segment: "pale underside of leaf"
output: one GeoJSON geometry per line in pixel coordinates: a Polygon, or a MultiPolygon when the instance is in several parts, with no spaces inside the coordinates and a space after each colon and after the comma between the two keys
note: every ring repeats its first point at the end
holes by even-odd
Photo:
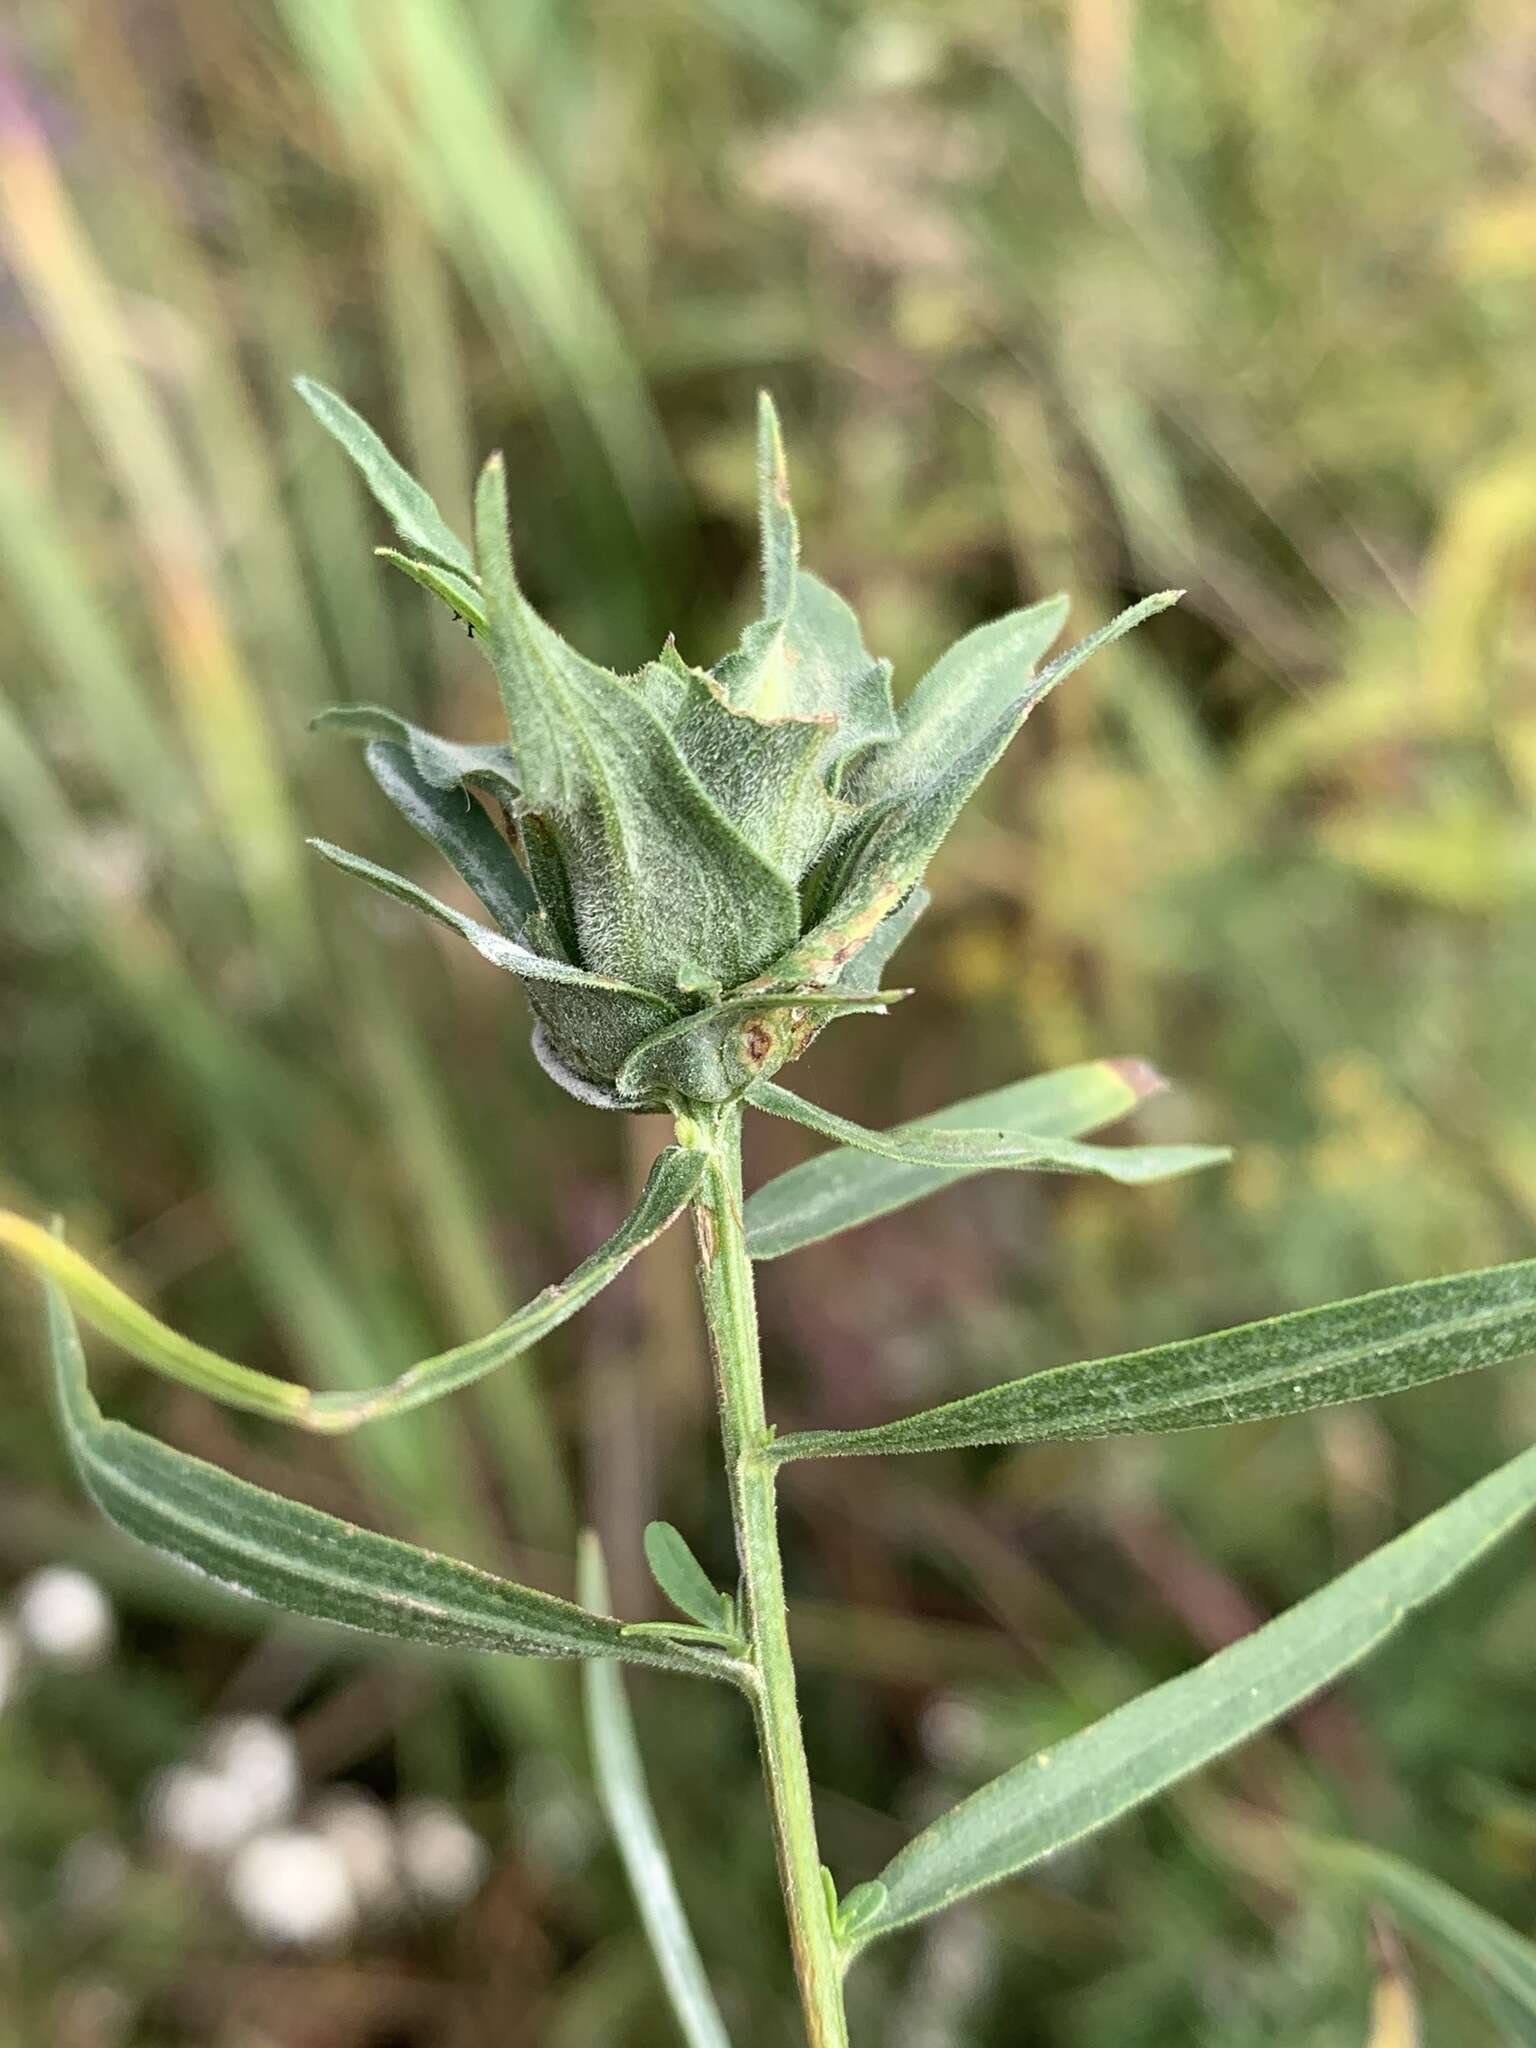
{"type": "Polygon", "coordinates": [[[506,935],[519,940],[541,905],[515,853],[480,804],[462,786],[444,790],[420,774],[406,749],[382,740],[372,740],[365,745],[365,760],[377,785],[411,826],[438,849],[476,895],[506,935]]]}
{"type": "Polygon", "coordinates": [[[398,901],[416,909],[465,938],[490,963],[525,980],[559,985],[585,1000],[592,1014],[593,1036],[600,1027],[604,1010],[610,1013],[621,1037],[627,1032],[631,1044],[676,1018],[676,1011],[659,996],[540,953],[465,916],[414,883],[362,857],[318,838],[307,842],[330,863],[398,901]]]}
{"type": "MultiPolygon", "coordinates": [[[[749,1249],[756,1259],[778,1257],[908,1205],[989,1169],[984,1164],[936,1168],[845,1146],[796,1166],[752,1194],[745,1208],[749,1249]]],[[[898,1142],[933,1132],[982,1128],[1032,1138],[1073,1138],[1113,1123],[1166,1084],[1146,1062],[1133,1059],[1105,1059],[1038,1076],[954,1104],[901,1125],[884,1135],[898,1142]]]]}
{"type": "Polygon", "coordinates": [[[1280,1417],[1339,1403],[1384,1396],[1440,1378],[1507,1362],[1536,1348],[1536,1260],[1398,1287],[1115,1358],[1076,1363],[1044,1371],[894,1422],[862,1430],[802,1433],[778,1439],[772,1453],[778,1459],[933,1451],[988,1444],[1088,1440],[1109,1435],[1165,1432],[1280,1417]]]}
{"type": "Polygon", "coordinates": [[[334,731],[359,740],[384,742],[406,750],[417,773],[438,791],[449,792],[466,785],[482,790],[511,813],[521,802],[521,786],[515,757],[505,743],[472,743],[450,740],[418,725],[383,706],[372,704],[331,705],[314,715],[309,723],[314,731],[334,731]]]}
{"type": "Polygon", "coordinates": [[[928,1916],[981,1888],[998,1883],[1113,1822],[1287,1714],[1357,1663],[1395,1631],[1408,1614],[1434,1597],[1536,1509],[1536,1450],[1528,1450],[1283,1614],[1195,1669],[1148,1692],[1052,1749],[1038,1753],[973,1794],[918,1835],[878,1876],[887,1888],[887,1901],[858,1934],[855,1948],[928,1916]]]}
{"type": "Polygon", "coordinates": [[[284,1499],[116,1422],[104,1421],[87,1384],[83,1352],[63,1290],[48,1282],[48,1323],[58,1405],[68,1445],[86,1489],[106,1517],[136,1539],[228,1588],[295,1614],[399,1642],[522,1656],[620,1659],[709,1676],[733,1676],[728,1661],[684,1645],[626,1639],[619,1621],[284,1499]]]}
{"type": "MultiPolygon", "coordinates": [[[[637,1737],[620,1672],[593,1660],[582,1673],[587,1724],[598,1791],[624,1865],[633,1896],[687,2048],[731,2048],[679,1895],[648,1789],[637,1737]]],[[[607,1607],[610,1598],[605,1567],[596,1535],[586,1531],[580,1542],[577,1591],[586,1606],[607,1607]]]]}

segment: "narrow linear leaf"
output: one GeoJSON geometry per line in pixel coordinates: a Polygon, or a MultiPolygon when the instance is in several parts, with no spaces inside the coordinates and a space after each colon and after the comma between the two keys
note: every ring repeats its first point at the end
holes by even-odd
{"type": "Polygon", "coordinates": [[[1301,1844],[1308,1859],[1363,1893],[1387,1904],[1398,1918],[1420,1935],[1485,2008],[1512,2041],[1536,2045],[1536,1945],[1439,1879],[1382,1850],[1360,1844],[1322,1841],[1301,1844]]]}
{"type": "Polygon", "coordinates": [[[321,1393],[313,1400],[314,1427],[345,1431],[381,1416],[395,1416],[458,1391],[515,1358],[581,1310],[686,1210],[702,1180],[707,1163],[705,1154],[670,1145],[657,1156],[638,1202],[611,1237],[561,1282],[546,1289],[491,1332],[413,1366],[385,1388],[371,1394],[321,1393]]]}
{"type": "Polygon", "coordinates": [[[1140,1185],[1177,1176],[1229,1160],[1231,1148],[1203,1145],[1101,1147],[994,1126],[918,1129],[911,1125],[875,1132],[809,1103],[775,1083],[759,1081],[746,1091],[746,1100],[754,1107],[799,1123],[840,1143],[902,1165],[940,1169],[950,1174],[1002,1169],[1071,1172],[1100,1175],[1127,1185],[1140,1185]]]}
{"type": "Polygon", "coordinates": [[[236,1408],[323,1433],[343,1433],[369,1421],[404,1412],[454,1392],[518,1357],[580,1310],[686,1209],[704,1174],[704,1154],[669,1146],[658,1156],[639,1201],[614,1234],[559,1284],[546,1289],[491,1332],[415,1365],[393,1382],[370,1392],[318,1393],[229,1360],[183,1337],[130,1298],[57,1237],[19,1217],[0,1211],[0,1241],[72,1300],[89,1323],[148,1367],[236,1408]]]}
{"type": "Polygon", "coordinates": [[[391,453],[374,429],[341,397],[317,381],[303,376],[294,379],[295,389],[322,426],[330,432],[357,466],[373,496],[410,547],[473,579],[476,565],[467,547],[450,529],[432,498],[391,453]]]}
{"type": "Polygon", "coordinates": [[[1536,1449],[1526,1451],[1302,1602],[1195,1669],[1155,1688],[1050,1750],[1041,1751],[970,1796],[911,1841],[878,1876],[889,1892],[885,1905],[865,1923],[855,1947],[927,1917],[968,1894],[1017,1874],[1080,1838],[1100,1830],[1279,1719],[1353,1666],[1394,1632],[1408,1614],[1434,1597],[1536,1509],[1536,1449]]]}
{"type": "Polygon", "coordinates": [[[128,1534],[224,1586],[292,1613],[396,1641],[522,1656],[625,1659],[675,1671],[730,1677],[726,1661],[683,1645],[627,1642],[617,1620],[281,1498],[102,1415],[89,1389],[79,1335],[62,1288],[47,1282],[48,1331],[58,1406],[67,1442],[85,1488],[102,1512],[128,1534]]]}
{"type": "MultiPolygon", "coordinates": [[[[631,1890],[683,2038],[690,2048],[731,2048],[687,1920],[647,1786],[634,1726],[620,1673],[592,1661],[583,1672],[586,1717],[598,1791],[630,1883],[631,1890]]],[[[583,1532],[578,1555],[578,1591],[584,1604],[607,1607],[610,1597],[600,1545],[593,1532],[583,1532]]]]}
{"type": "Polygon", "coordinates": [[[472,632],[484,634],[487,622],[485,610],[478,586],[465,577],[431,563],[414,559],[392,548],[380,547],[375,550],[376,556],[390,563],[419,586],[440,599],[472,632]]]}
{"type": "Polygon", "coordinates": [[[146,1365],[229,1406],[275,1420],[303,1424],[314,1397],[309,1389],[237,1363],[179,1334],[130,1297],[55,1234],[12,1212],[0,1212],[0,1243],[50,1284],[63,1290],[94,1329],[146,1365]]]}
{"type": "Polygon", "coordinates": [[[682,1535],[672,1524],[662,1521],[649,1522],[644,1533],[644,1548],[648,1564],[657,1585],[673,1606],[708,1630],[719,1631],[726,1612],[724,1597],[712,1583],[682,1535]]]}
{"type": "Polygon", "coordinates": [[[362,857],[321,839],[311,838],[307,843],[332,865],[370,884],[379,891],[418,910],[466,938],[478,953],[492,964],[525,979],[546,981],[627,998],[653,1015],[656,1029],[668,1023],[676,1016],[669,1004],[653,993],[537,953],[501,933],[493,931],[461,913],[412,882],[362,857]]]}
{"type": "Polygon", "coordinates": [[[862,1430],[806,1433],[781,1437],[772,1449],[776,1459],[941,1450],[985,1444],[1085,1440],[1115,1434],[1155,1433],[1271,1418],[1400,1391],[1439,1378],[1503,1363],[1536,1349],[1536,1259],[1399,1287],[1127,1355],[1051,1369],[892,1423],[862,1430]]]}
{"type": "MultiPolygon", "coordinates": [[[[793,1168],[753,1193],[745,1207],[750,1252],[758,1259],[778,1257],[908,1205],[988,1169],[982,1163],[936,1168],[844,1146],[793,1168]]],[[[986,1130],[1037,1139],[1073,1138],[1112,1123],[1168,1084],[1151,1067],[1138,1059],[1105,1059],[1037,1076],[958,1102],[882,1134],[895,1142],[920,1141],[929,1133],[986,1130]]]]}
{"type": "Polygon", "coordinates": [[[1017,702],[1040,660],[1059,635],[1068,615],[1069,600],[1058,594],[974,629],[951,647],[915,687],[899,711],[900,738],[872,752],[860,764],[855,777],[859,801],[868,802],[902,788],[920,786],[939,765],[970,747],[978,733],[988,728],[1017,702]]]}
{"type": "Polygon", "coordinates": [[[376,783],[407,822],[441,852],[507,935],[518,939],[541,905],[515,854],[479,803],[462,788],[443,790],[418,773],[406,749],[382,740],[372,740],[365,747],[365,761],[376,783]]]}

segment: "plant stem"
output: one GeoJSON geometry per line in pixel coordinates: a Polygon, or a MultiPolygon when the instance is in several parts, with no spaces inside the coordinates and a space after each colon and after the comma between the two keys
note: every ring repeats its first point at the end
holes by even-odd
{"type": "Polygon", "coordinates": [[[743,1624],[756,1681],[752,1689],[762,1763],[801,2003],[811,2048],[848,2048],[842,1992],[843,1963],[827,1903],[797,1701],[777,1528],[774,1466],[765,1453],[773,1437],[765,1416],[753,1278],[742,1215],[739,1106],[719,1112],[708,1126],[680,1119],[679,1136],[710,1151],[710,1166],[694,1205],[700,1287],[713,1355],[722,1433],[743,1589],[743,1624]]]}

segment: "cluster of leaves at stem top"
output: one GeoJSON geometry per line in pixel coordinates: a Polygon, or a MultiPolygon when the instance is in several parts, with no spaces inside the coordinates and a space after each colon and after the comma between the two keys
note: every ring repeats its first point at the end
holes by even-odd
{"type": "Polygon", "coordinates": [[[1067,613],[1060,597],[1017,611],[962,638],[895,708],[889,663],[868,652],[852,610],[802,567],[777,418],[766,395],[760,400],[758,466],[763,612],[710,670],[692,667],[671,642],[638,672],[623,677],[579,655],[525,601],[513,568],[504,462],[493,455],[478,479],[472,551],[366,424],[332,392],[300,379],[300,394],[353,458],[407,547],[380,553],[453,610],[483,645],[499,681],[509,740],[463,745],[429,733],[381,706],[336,707],[318,721],[365,739],[372,774],[408,820],[441,850],[485,906],[484,925],[360,857],[316,841],[328,859],[460,930],[486,958],[523,979],[536,1018],[534,1045],[547,1072],[584,1102],[643,1110],[732,1100],[797,1056],[832,1017],[885,1007],[884,966],[922,907],[921,874],[965,803],[1041,696],[1089,654],[1176,596],[1161,592],[1042,667],[1067,613]]]}

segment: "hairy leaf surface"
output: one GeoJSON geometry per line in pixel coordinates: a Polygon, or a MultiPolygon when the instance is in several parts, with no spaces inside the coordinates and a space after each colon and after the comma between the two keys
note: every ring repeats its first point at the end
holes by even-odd
{"type": "Polygon", "coordinates": [[[792,885],[749,844],[711,801],[658,718],[634,687],[576,653],[526,603],[515,579],[510,544],[503,465],[495,456],[483,470],[476,500],[476,531],[489,618],[487,646],[501,686],[527,802],[542,814],[561,843],[582,961],[594,970],[659,990],[675,990],[684,969],[701,969],[727,988],[745,980],[792,941],[798,926],[798,897],[792,885]]]}
{"type": "MultiPolygon", "coordinates": [[[[790,1169],[755,1192],[745,1206],[750,1251],[756,1258],[775,1258],[905,1206],[989,1169],[989,1162],[939,1167],[845,1146],[790,1169]]],[[[978,1128],[1007,1138],[1069,1139],[1114,1122],[1167,1083],[1142,1060],[1110,1058],[1033,1077],[953,1104],[881,1134],[900,1145],[935,1132],[974,1133],[978,1128]]]]}
{"type": "Polygon", "coordinates": [[[1390,1635],[1412,1611],[1437,1595],[1536,1508],[1536,1454],[1528,1450],[1280,1616],[1186,1674],[1155,1688],[1049,1750],[1042,1751],[983,1787],[919,1834],[879,1873],[888,1897],[855,1938],[859,1947],[1017,1873],[1109,1824],[1276,1721],[1356,1664],[1390,1635]]]}
{"type": "Polygon", "coordinates": [[[906,1125],[887,1131],[872,1131],[810,1103],[771,1081],[760,1081],[748,1089],[746,1099],[754,1107],[801,1124],[840,1143],[898,1165],[938,1170],[949,1175],[992,1170],[1039,1170],[1098,1174],[1126,1185],[1139,1185],[1173,1177],[1228,1160],[1229,1148],[1201,1145],[1098,1146],[993,1125],[959,1128],[906,1125]]]}
{"type": "Polygon", "coordinates": [[[777,1458],[930,1451],[986,1444],[1084,1440],[1115,1434],[1153,1433],[1279,1417],[1348,1401],[1382,1396],[1443,1377],[1501,1363],[1536,1349],[1536,1264],[1533,1260],[1406,1285],[1118,1357],[1059,1366],[873,1429],[788,1435],[773,1446],[777,1458]]]}
{"type": "Polygon", "coordinates": [[[590,1302],[688,1206],[703,1176],[704,1154],[673,1146],[659,1154],[637,1204],[610,1238],[559,1283],[544,1290],[489,1333],[416,1364],[392,1382],[371,1391],[320,1393],[244,1366],[182,1336],[128,1296],[55,1235],[8,1212],[0,1212],[0,1242],[67,1295],[91,1325],[150,1368],[238,1409],[328,1433],[345,1432],[368,1421],[403,1412],[452,1393],[521,1355],[590,1302]]]}
{"type": "Polygon", "coordinates": [[[356,465],[375,499],[390,518],[398,533],[412,548],[473,580],[474,561],[467,547],[450,528],[431,497],[390,452],[373,428],[341,397],[316,380],[302,376],[294,379],[295,389],[322,426],[330,432],[356,465]]]}
{"type": "Polygon", "coordinates": [[[65,1295],[48,1281],[48,1327],[58,1405],[65,1436],[86,1489],[103,1513],[126,1533],[231,1589],[295,1614],[403,1642],[523,1656],[623,1659],[677,1671],[728,1676],[722,1661],[682,1645],[626,1639],[619,1621],[279,1497],[102,1415],[87,1383],[83,1351],[65,1295]]]}

